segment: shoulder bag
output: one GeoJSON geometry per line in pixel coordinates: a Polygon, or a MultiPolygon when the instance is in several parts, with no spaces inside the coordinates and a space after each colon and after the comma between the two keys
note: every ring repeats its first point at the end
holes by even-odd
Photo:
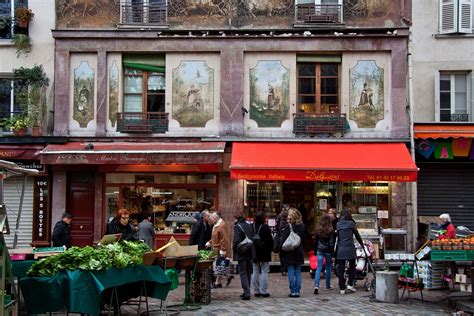
{"type": "Polygon", "coordinates": [[[286,240],[285,241],[282,246],[282,250],[287,251],[291,251],[295,249],[300,246],[301,242],[301,237],[297,234],[295,233],[291,224],[289,224],[290,228],[290,233],[286,240]]]}

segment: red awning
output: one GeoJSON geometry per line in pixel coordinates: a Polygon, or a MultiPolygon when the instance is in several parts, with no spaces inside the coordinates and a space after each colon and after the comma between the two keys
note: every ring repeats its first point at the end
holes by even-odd
{"type": "Polygon", "coordinates": [[[231,179],[286,181],[393,181],[412,182],[416,181],[418,170],[405,145],[401,143],[256,143],[233,143],[231,167],[231,179]]]}
{"type": "Polygon", "coordinates": [[[430,138],[434,139],[441,138],[474,138],[474,124],[463,124],[459,123],[453,124],[418,124],[420,123],[414,125],[414,137],[417,139],[426,139],[430,138]]]}
{"type": "Polygon", "coordinates": [[[41,153],[41,161],[45,164],[111,164],[115,165],[126,164],[132,165],[153,164],[213,164],[222,162],[222,154],[225,148],[225,142],[191,143],[157,143],[101,142],[73,142],[63,145],[48,145],[41,153]]]}
{"type": "Polygon", "coordinates": [[[45,147],[42,145],[0,145],[0,159],[11,160],[39,160],[41,150],[45,147]]]}

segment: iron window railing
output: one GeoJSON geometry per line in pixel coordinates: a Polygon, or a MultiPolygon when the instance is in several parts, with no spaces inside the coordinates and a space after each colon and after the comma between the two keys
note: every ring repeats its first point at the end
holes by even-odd
{"type": "Polygon", "coordinates": [[[121,20],[122,24],[131,25],[162,25],[167,23],[167,0],[121,0],[121,20]]]}
{"type": "Polygon", "coordinates": [[[343,133],[347,130],[346,114],[338,114],[306,112],[294,113],[293,132],[297,137],[300,136],[304,137],[306,136],[310,137],[318,135],[330,135],[336,133],[343,133]]]}
{"type": "Polygon", "coordinates": [[[338,24],[342,23],[342,19],[343,15],[342,5],[332,4],[322,4],[318,5],[314,4],[297,4],[295,8],[295,22],[299,23],[320,24],[338,24]]]}
{"type": "Polygon", "coordinates": [[[162,112],[149,112],[145,113],[129,112],[117,113],[117,131],[124,133],[164,133],[168,130],[169,118],[168,119],[169,114],[162,112]]]}

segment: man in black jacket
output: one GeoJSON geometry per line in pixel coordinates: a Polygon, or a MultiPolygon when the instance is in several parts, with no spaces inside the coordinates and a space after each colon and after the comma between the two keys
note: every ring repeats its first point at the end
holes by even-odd
{"type": "Polygon", "coordinates": [[[197,214],[196,219],[197,220],[193,225],[189,241],[189,245],[198,245],[198,249],[201,250],[206,249],[206,243],[210,241],[212,232],[212,229],[209,223],[210,212],[208,210],[204,210],[199,214],[197,214]]]}
{"type": "Polygon", "coordinates": [[[252,262],[256,255],[255,251],[255,247],[253,246],[247,251],[243,253],[238,249],[238,245],[247,237],[251,240],[253,239],[255,233],[252,226],[247,223],[246,222],[241,212],[233,216],[236,220],[234,228],[233,244],[232,244],[234,260],[238,262],[239,271],[243,293],[241,297],[244,300],[250,300],[250,288],[252,271],[252,262]]]}
{"type": "Polygon", "coordinates": [[[70,237],[70,226],[72,219],[72,215],[68,213],[64,213],[62,217],[62,220],[57,222],[55,225],[53,232],[52,239],[53,247],[60,247],[65,246],[68,248],[72,247],[71,246],[70,237]]]}

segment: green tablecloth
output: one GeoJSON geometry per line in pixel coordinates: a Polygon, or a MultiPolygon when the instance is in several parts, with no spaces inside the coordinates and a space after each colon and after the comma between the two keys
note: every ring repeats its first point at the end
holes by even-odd
{"type": "Polygon", "coordinates": [[[12,261],[12,268],[14,277],[21,278],[23,278],[27,276],[27,272],[33,263],[38,262],[35,260],[25,260],[23,261],[12,261]]]}
{"type": "Polygon", "coordinates": [[[143,281],[146,281],[147,295],[158,299],[165,300],[170,289],[171,282],[160,266],[145,266],[144,265],[122,269],[113,268],[103,271],[90,272],[78,270],[62,272],[52,277],[27,277],[20,280],[20,285],[27,309],[29,314],[36,314],[66,310],[70,312],[96,315],[100,314],[100,299],[105,290],[117,287],[121,299],[137,297],[143,281]]]}

